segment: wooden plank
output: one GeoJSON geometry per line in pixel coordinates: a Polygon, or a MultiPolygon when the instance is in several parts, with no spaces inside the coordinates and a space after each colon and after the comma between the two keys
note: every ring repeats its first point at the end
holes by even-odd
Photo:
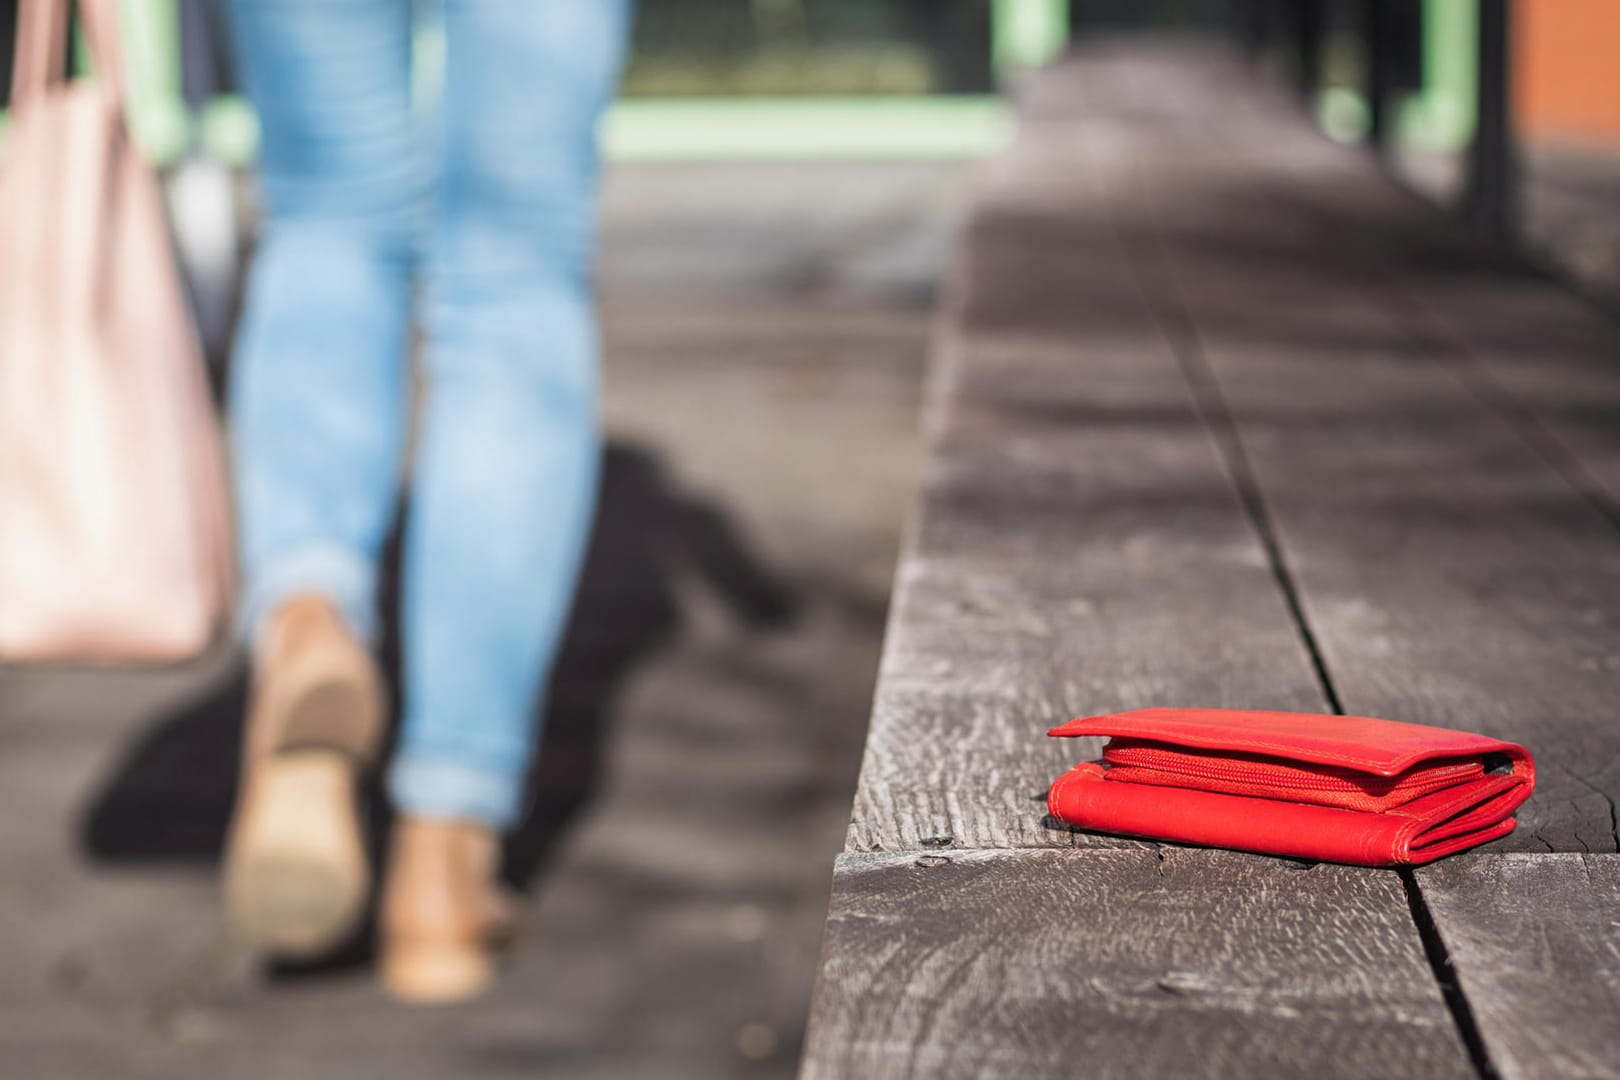
{"type": "MultiPolygon", "coordinates": [[[[1615,376],[1620,350],[1620,311],[1609,297],[1582,297],[1563,280],[1420,201],[1370,167],[1366,157],[1314,141],[1302,151],[1297,130],[1293,139],[1259,139],[1261,155],[1272,151],[1290,202],[1325,225],[1337,220],[1333,245],[1339,270],[1353,270],[1357,288],[1373,288],[1407,317],[1408,329],[1443,356],[1460,380],[1500,412],[1578,490],[1599,502],[1612,523],[1620,523],[1620,381],[1615,376]]],[[[1252,160],[1257,147],[1244,145],[1244,160],[1252,160]]]]}
{"type": "MultiPolygon", "coordinates": [[[[1416,317],[1408,329],[1447,354],[1458,375],[1484,396],[1504,391],[1522,416],[1560,446],[1551,452],[1570,456],[1572,471],[1610,504],[1620,503],[1620,383],[1616,376],[1620,329],[1612,299],[1579,295],[1562,277],[1544,270],[1523,255],[1492,242],[1387,179],[1363,154],[1319,140],[1295,116],[1270,114],[1252,108],[1235,110],[1249,119],[1237,132],[1219,132],[1229,155],[1234,137],[1242,139],[1241,158],[1249,186],[1265,188],[1265,196],[1314,219],[1313,232],[1331,234],[1334,270],[1353,273],[1357,287],[1401,294],[1398,303],[1416,317]],[[1269,156],[1270,162],[1257,171],[1250,166],[1269,156]]],[[[1198,135],[1212,141],[1217,129],[1204,126],[1198,135]]]]}
{"type": "MultiPolygon", "coordinates": [[[[849,847],[840,862],[805,1075],[1157,1075],[1427,1075],[1472,1072],[1395,875],[1080,837],[1087,850],[1057,850],[1063,835],[1035,824],[1040,791],[1063,760],[1032,735],[1059,714],[1179,700],[1309,709],[1326,703],[1286,600],[1294,599],[1335,694],[1349,710],[1489,731],[1531,744],[1546,777],[1512,846],[1614,849],[1615,736],[1602,723],[1620,665],[1620,546],[1600,506],[1423,324],[1407,290],[1469,267],[1388,203],[1377,174],[1315,136],[1218,56],[1113,50],[1061,68],[1028,91],[1033,111],[1020,149],[998,165],[967,242],[948,314],[932,419],[938,441],[902,574],[849,847]]],[[[1476,1008],[1487,1054],[1505,1069],[1527,1058],[1510,1031],[1518,998],[1504,990],[1500,1008],[1476,1008]]],[[[1447,943],[1490,931],[1486,917],[1434,901],[1433,917],[1447,943]]],[[[1453,951],[1469,1001],[1498,990],[1488,965],[1460,946],[1453,951]]],[[[1575,1003],[1608,1001],[1599,961],[1581,960],[1575,1003]]],[[[1590,356],[1583,377],[1606,384],[1590,356]]],[[[1416,876],[1430,896],[1437,869],[1416,876]]]]}
{"type": "Polygon", "coordinates": [[[1505,846],[1535,850],[1614,851],[1620,844],[1615,801],[1620,792],[1620,737],[1604,719],[1605,704],[1620,687],[1620,628],[1615,624],[1620,577],[1620,322],[1515,254],[1489,244],[1371,173],[1364,158],[1342,153],[1314,153],[1317,182],[1304,185],[1298,165],[1284,171],[1295,183],[1299,210],[1344,240],[1334,269],[1340,280],[1365,293],[1397,324],[1408,351],[1445,370],[1493,418],[1489,425],[1521,445],[1513,460],[1525,473],[1495,520],[1481,525],[1481,531],[1519,541],[1522,576],[1545,572],[1553,582],[1516,588],[1481,565],[1477,575],[1481,592],[1500,597],[1490,650],[1512,662],[1492,669],[1495,685],[1475,683],[1481,695],[1497,702],[1506,729],[1541,753],[1542,783],[1531,821],[1547,797],[1578,803],[1546,812],[1558,823],[1523,833],[1505,846]]]}
{"type": "MultiPolygon", "coordinates": [[[[1358,162],[1334,161],[1310,183],[1285,157],[1266,162],[1251,144],[1203,179],[1221,214],[1163,229],[1177,262],[1165,303],[1185,303],[1197,325],[1196,345],[1217,374],[1298,577],[1307,613],[1345,706],[1353,711],[1411,710],[1441,722],[1499,731],[1533,746],[1542,762],[1542,790],[1523,815],[1529,827],[1503,846],[1613,850],[1620,761],[1604,704],[1615,692],[1617,566],[1611,504],[1619,441],[1606,420],[1620,396],[1612,328],[1520,267],[1484,253],[1394,196],[1358,162]],[[1291,309],[1268,325],[1265,307],[1285,295],[1291,309]]],[[[1453,964],[1488,1060],[1504,1076],[1620,1075],[1614,856],[1481,854],[1418,871],[1416,879],[1453,964]]],[[[1189,206],[1202,202],[1182,167],[1177,183],[1189,206]]],[[[1263,144],[1286,156],[1287,133],[1274,132],[1263,144]]]]}
{"type": "Polygon", "coordinates": [[[1164,336],[1130,276],[1105,218],[1086,222],[1089,195],[1065,184],[1064,160],[1046,160],[1040,144],[1015,149],[968,231],[944,328],[931,424],[936,435],[912,540],[904,554],[848,846],[852,850],[900,850],[948,843],[965,847],[1068,846],[1074,836],[1044,821],[1043,793],[1051,779],[1094,748],[1044,739],[1044,729],[1074,715],[1157,704],[1196,703],[1321,710],[1325,702],[1271,572],[1164,336]]]}
{"type": "MultiPolygon", "coordinates": [[[[1354,248],[1378,288],[1397,294],[1417,333],[1445,356],[1461,381],[1493,408],[1578,491],[1592,501],[1613,526],[1620,528],[1620,329],[1613,307],[1607,310],[1520,258],[1491,246],[1385,183],[1355,186],[1355,213],[1380,215],[1402,238],[1400,259],[1421,269],[1404,273],[1387,248],[1380,251],[1359,240],[1354,248]]],[[[1332,194],[1347,204],[1342,184],[1332,194]]]]}
{"type": "Polygon", "coordinates": [[[1469,1074],[1467,1057],[1425,963],[1398,878],[1336,868],[1303,871],[1283,862],[1089,836],[1073,838],[1088,851],[1049,850],[1072,838],[1041,823],[1046,782],[1092,748],[1055,745],[1040,736],[1055,717],[1176,701],[1321,710],[1327,702],[1262,546],[1157,313],[1148,306],[1088,170],[1117,155],[1118,133],[1102,127],[1070,142],[1038,131],[998,167],[965,242],[944,331],[931,423],[936,436],[918,518],[903,563],[855,815],[835,886],[834,908],[806,1075],[1069,1075],[1078,1066],[1105,1075],[1184,1071],[1292,1076],[1351,1061],[1370,1074],[1469,1074]],[[969,874],[958,889],[916,891],[918,871],[969,874]],[[973,970],[952,976],[948,959],[960,949],[973,970]],[[1313,928],[1308,947],[1276,927],[1313,928]]]}
{"type": "Polygon", "coordinates": [[[1614,526],[1620,526],[1620,397],[1620,325],[1568,291],[1521,268],[1502,277],[1458,274],[1447,279],[1408,289],[1410,300],[1434,320],[1436,334],[1459,350],[1459,360],[1473,365],[1476,385],[1523,430],[1527,438],[1580,491],[1602,507],[1614,526]]]}
{"type": "Polygon", "coordinates": [[[1158,851],[984,851],[949,854],[849,854],[841,857],[802,1075],[809,1080],[863,1076],[976,1077],[1300,1076],[1461,1077],[1474,1075],[1408,916],[1400,879],[1392,873],[1168,847],[1158,851]]]}
{"type": "Polygon", "coordinates": [[[1620,856],[1567,854],[1479,854],[1448,860],[1418,871],[1417,878],[1498,1073],[1509,1080],[1549,1077],[1620,1077],[1620,869],[1620,856]]]}
{"type": "Polygon", "coordinates": [[[1613,526],[1526,440],[1513,422],[1467,385],[1400,305],[1366,285],[1362,251],[1402,252],[1403,221],[1333,211],[1335,189],[1355,208],[1352,183],[1382,183],[1376,175],[1336,164],[1322,174],[1308,199],[1287,194],[1302,172],[1284,158],[1292,141],[1312,139],[1309,154],[1325,153],[1302,124],[1277,125],[1259,151],[1249,142],[1218,155],[1200,149],[1191,125],[1166,131],[1141,139],[1137,171],[1109,202],[1151,297],[1167,319],[1187,319],[1194,330],[1181,345],[1216,381],[1297,584],[1303,608],[1345,710],[1484,731],[1526,743],[1542,765],[1540,791],[1520,816],[1524,827],[1502,846],[1522,850],[1616,850],[1614,799],[1620,791],[1620,733],[1607,717],[1620,689],[1620,545],[1613,526]],[[1354,233],[1360,240],[1342,253],[1334,238],[1354,233]]]}

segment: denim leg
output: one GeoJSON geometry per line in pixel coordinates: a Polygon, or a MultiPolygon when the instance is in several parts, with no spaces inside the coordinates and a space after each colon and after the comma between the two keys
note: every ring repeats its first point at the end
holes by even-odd
{"type": "Polygon", "coordinates": [[[520,816],[522,785],[537,734],[534,713],[565,622],[592,513],[600,449],[596,417],[597,343],[589,279],[594,236],[598,119],[616,84],[630,10],[626,0],[445,0],[445,85],[436,210],[426,259],[427,395],[406,541],[404,725],[389,787],[400,810],[426,816],[467,818],[506,828],[520,816]]]}
{"type": "Polygon", "coordinates": [[[331,597],[361,636],[373,635],[376,562],[395,505],[405,408],[411,261],[424,193],[410,107],[408,0],[230,0],[229,14],[245,84],[261,124],[260,193],[265,214],[236,348],[231,387],[234,457],[244,572],[243,630],[251,639],[275,605],[295,592],[318,591],[331,597]]]}

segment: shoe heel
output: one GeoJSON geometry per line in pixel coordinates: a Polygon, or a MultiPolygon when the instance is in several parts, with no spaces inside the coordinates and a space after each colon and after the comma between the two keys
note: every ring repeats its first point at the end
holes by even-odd
{"type": "Polygon", "coordinates": [[[277,749],[283,753],[305,749],[343,751],[359,762],[370,761],[382,732],[385,692],[377,675],[357,665],[335,664],[289,677],[285,698],[273,705],[271,713],[279,716],[277,749]]]}
{"type": "Polygon", "coordinates": [[[385,946],[380,971],[383,987],[395,999],[404,1003],[422,1005],[447,1005],[472,999],[484,993],[493,982],[495,971],[494,959],[487,950],[468,944],[394,942],[385,946]]]}
{"type": "Polygon", "coordinates": [[[364,910],[370,882],[356,803],[356,765],[346,752],[313,749],[280,753],[261,762],[253,771],[233,828],[225,875],[225,904],[228,926],[236,938],[256,950],[291,958],[308,958],[332,949],[356,929],[364,910]]]}

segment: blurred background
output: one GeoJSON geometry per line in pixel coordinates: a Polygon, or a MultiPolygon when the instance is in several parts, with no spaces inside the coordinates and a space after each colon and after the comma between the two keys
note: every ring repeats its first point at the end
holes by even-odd
{"type": "MultiPolygon", "coordinates": [[[[1608,296],[1620,283],[1620,4],[1603,0],[1225,0],[643,0],[622,100],[609,117],[600,281],[607,350],[605,488],[582,587],[549,704],[533,812],[510,846],[507,875],[527,892],[523,945],[507,978],[485,1002],[427,1014],[391,1007],[373,987],[366,940],[316,967],[263,969],[233,951],[219,928],[214,870],[234,789],[245,672],[228,647],[187,668],[142,673],[11,668],[0,672],[0,1068],[6,1076],[791,1076],[796,1066],[835,851],[840,850],[861,753],[893,567],[920,460],[919,408],[938,284],[977,164],[1007,139],[1018,73],[1058,56],[1072,39],[1114,34],[1204,35],[1232,42],[1297,90],[1328,138],[1378,147],[1419,193],[1467,215],[1608,296]]],[[[175,237],[218,379],[225,380],[242,268],[254,242],[254,119],[238,97],[215,13],[205,0],[120,0],[135,92],[131,128],[165,174],[175,237]]],[[[434,93],[438,44],[430,25],[416,43],[420,93],[434,93]]],[[[0,0],[0,68],[9,64],[14,4],[0,0]]]]}

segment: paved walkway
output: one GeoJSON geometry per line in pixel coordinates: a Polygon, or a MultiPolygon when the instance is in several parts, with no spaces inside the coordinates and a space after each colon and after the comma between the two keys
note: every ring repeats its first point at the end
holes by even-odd
{"type": "Polygon", "coordinates": [[[913,485],[918,405],[933,285],[963,170],[933,165],[730,166],[623,169],[611,177],[604,258],[610,442],[601,519],[551,711],[538,813],[513,846],[512,871],[529,889],[525,944],[500,991],[479,1005],[425,1013],[396,1010],[374,990],[361,948],[318,970],[265,972],[223,942],[217,923],[214,866],[231,795],[242,673],[225,653],[187,670],[152,674],[8,671],[0,675],[0,1076],[32,1077],[666,1077],[789,1076],[794,1071],[825,909],[828,870],[843,833],[866,721],[897,536],[913,485]]]}

